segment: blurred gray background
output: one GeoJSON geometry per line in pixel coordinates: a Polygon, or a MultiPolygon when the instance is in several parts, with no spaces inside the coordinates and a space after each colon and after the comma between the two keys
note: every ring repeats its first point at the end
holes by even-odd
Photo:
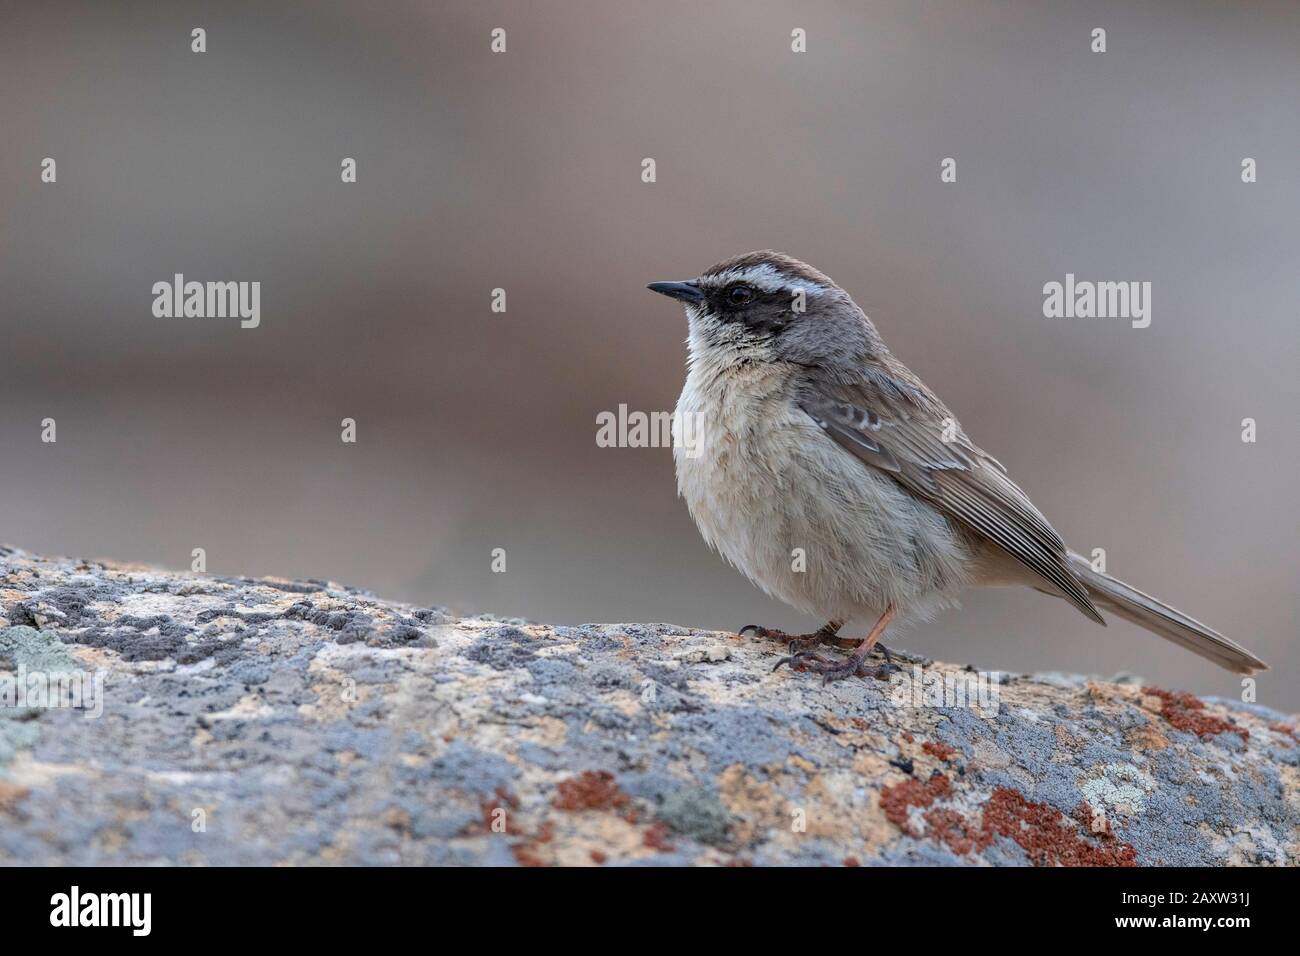
{"type": "MultiPolygon", "coordinates": [[[[605,409],[671,410],[684,378],[684,316],[644,283],[693,276],[721,257],[769,246],[811,261],[854,294],[899,356],[957,411],[971,437],[1001,459],[1076,550],[1107,549],[1109,570],[1225,631],[1276,665],[1260,682],[1260,703],[1299,708],[1296,360],[1300,359],[1300,10],[1286,3],[686,2],[384,3],[6,3],[0,46],[0,540],[34,551],[188,567],[192,548],[206,548],[209,572],[332,578],[403,600],[559,622],[660,621],[733,630],[751,621],[800,631],[818,626],[765,597],[705,548],[676,494],[669,450],[597,448],[595,416],[605,409]],[[242,331],[234,319],[154,319],[151,286],[178,271],[192,279],[261,281],[262,328],[242,331]],[[1043,318],[1041,288],[1065,277],[1153,282],[1153,324],[1043,318]],[[339,182],[343,156],[359,160],[359,182],[339,182]],[[358,420],[358,444],[339,442],[341,418],[358,420]],[[1108,30],[1108,53],[1090,53],[1090,29],[1108,30]],[[491,288],[507,288],[508,313],[489,311],[491,288]],[[57,158],[58,184],[39,182],[44,156],[57,158]],[[58,444],[40,443],[42,418],[58,420],[58,444]],[[957,184],[939,182],[942,158],[958,160],[957,184]],[[489,32],[507,29],[508,53],[490,53],[489,32]],[[490,573],[492,548],[507,549],[507,574],[490,573]],[[1260,181],[1242,184],[1240,161],[1255,157],[1260,181]],[[194,26],[206,28],[208,53],[189,52],[194,26]],[[657,159],[658,182],[641,183],[641,158],[657,159]],[[790,52],[792,28],[807,30],[808,53],[790,52]],[[1258,420],[1258,443],[1240,441],[1244,417],[1258,420]]],[[[1135,671],[1161,684],[1235,696],[1238,679],[1120,621],[1103,631],[1061,602],[1027,591],[972,594],[959,612],[895,638],[903,646],[997,670],[1135,671]]]]}

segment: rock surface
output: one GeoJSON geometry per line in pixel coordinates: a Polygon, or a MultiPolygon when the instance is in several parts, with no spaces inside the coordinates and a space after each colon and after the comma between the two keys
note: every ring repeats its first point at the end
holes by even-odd
{"type": "Polygon", "coordinates": [[[1300,730],[1295,719],[1265,709],[1120,683],[1061,676],[981,675],[947,664],[901,659],[901,673],[823,686],[816,674],[771,670],[783,649],[771,641],[658,624],[552,627],[479,618],[457,619],[441,609],[407,607],[335,584],[183,575],[144,567],[40,558],[0,547],[0,697],[0,825],[0,862],[11,864],[1035,864],[1295,864],[1300,858],[1300,730]],[[81,709],[50,705],[32,690],[62,676],[64,695],[82,688],[81,709]]]}

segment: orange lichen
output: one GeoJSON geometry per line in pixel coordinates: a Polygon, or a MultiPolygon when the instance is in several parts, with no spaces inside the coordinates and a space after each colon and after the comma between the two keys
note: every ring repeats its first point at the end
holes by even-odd
{"type": "Polygon", "coordinates": [[[1293,741],[1300,742],[1300,734],[1298,734],[1296,728],[1280,723],[1269,724],[1269,730],[1291,737],[1293,741]]]}
{"type": "Polygon", "coordinates": [[[1083,800],[1075,810],[1075,818],[1088,833],[1100,840],[1115,840],[1116,836],[1111,827],[1109,816],[1094,810],[1092,806],[1083,800]]]}
{"type": "Polygon", "coordinates": [[[668,841],[669,828],[662,823],[657,822],[647,827],[643,834],[643,845],[661,852],[672,852],[676,847],[668,841]]]}
{"type": "Polygon", "coordinates": [[[965,855],[977,850],[981,850],[989,844],[982,839],[982,834],[972,834],[968,828],[966,818],[955,810],[935,808],[927,812],[924,818],[927,824],[928,835],[942,842],[959,855],[965,855]]]}
{"type": "Polygon", "coordinates": [[[540,858],[529,844],[521,844],[511,848],[517,863],[521,866],[528,867],[543,867],[547,864],[540,858]]]}
{"type": "Polygon", "coordinates": [[[579,776],[562,781],[557,785],[558,795],[552,804],[555,808],[563,811],[574,812],[585,810],[619,810],[628,808],[632,799],[617,786],[614,775],[606,771],[583,771],[579,776]]]}
{"type": "MultiPolygon", "coordinates": [[[[542,824],[536,834],[514,844],[511,849],[516,860],[521,866],[538,867],[547,865],[538,851],[540,846],[553,842],[554,830],[552,822],[548,820],[542,824]]],[[[516,830],[511,832],[518,833],[522,831],[516,830]]]]}
{"type": "Polygon", "coordinates": [[[1119,844],[1111,834],[1104,845],[1096,845],[1082,838],[1071,821],[1055,808],[1046,804],[1030,801],[1016,791],[1006,787],[997,787],[981,813],[981,838],[985,846],[996,835],[1011,839],[1022,847],[1035,866],[1136,866],[1136,849],[1128,844],[1119,844]]]}
{"type": "Polygon", "coordinates": [[[910,835],[919,836],[910,828],[909,807],[930,807],[938,798],[948,796],[951,791],[951,784],[947,777],[937,771],[926,782],[910,779],[896,786],[888,786],[882,789],[880,799],[880,806],[886,817],[902,830],[910,835]]]}
{"type": "Polygon", "coordinates": [[[943,844],[959,856],[984,851],[1000,836],[1011,840],[1020,846],[1035,866],[1136,866],[1136,850],[1130,844],[1120,844],[1107,823],[1095,842],[1085,839],[1072,821],[1053,806],[1029,800],[1012,788],[997,786],[982,809],[977,823],[953,808],[933,806],[938,801],[952,795],[952,783],[937,770],[927,781],[911,780],[882,790],[880,804],[885,816],[905,833],[916,838],[927,837],[943,844]],[[909,815],[912,807],[924,809],[925,834],[918,832],[909,815]]]}
{"type": "Polygon", "coordinates": [[[957,755],[958,751],[953,747],[944,743],[927,741],[922,746],[922,750],[938,759],[946,762],[950,761],[957,755]]]}
{"type": "Polygon", "coordinates": [[[1244,742],[1249,740],[1249,732],[1227,720],[1215,717],[1205,711],[1205,705],[1201,700],[1186,692],[1174,692],[1146,686],[1142,693],[1162,700],[1160,714],[1174,728],[1195,734],[1203,739],[1225,732],[1238,733],[1244,742]]]}

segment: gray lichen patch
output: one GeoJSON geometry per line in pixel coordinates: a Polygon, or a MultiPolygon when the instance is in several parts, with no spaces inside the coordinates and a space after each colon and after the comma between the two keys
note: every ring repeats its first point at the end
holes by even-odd
{"type": "Polygon", "coordinates": [[[28,671],[57,672],[75,668],[76,660],[63,644],[57,633],[51,631],[41,632],[27,626],[16,626],[0,630],[0,667],[15,671],[19,666],[28,671]]]}
{"type": "MultiPolygon", "coordinates": [[[[658,623],[550,627],[517,619],[457,618],[442,608],[410,608],[332,583],[182,575],[146,568],[46,559],[0,548],[0,679],[23,670],[104,675],[103,713],[57,707],[0,708],[0,863],[412,864],[631,865],[664,864],[1296,864],[1300,817],[1300,723],[1260,707],[1066,675],[1001,679],[992,707],[901,693],[897,680],[864,678],[824,687],[816,675],[771,669],[785,648],[770,642],[658,623]]],[[[904,661],[949,690],[979,674],[919,658],[904,661]]]]}

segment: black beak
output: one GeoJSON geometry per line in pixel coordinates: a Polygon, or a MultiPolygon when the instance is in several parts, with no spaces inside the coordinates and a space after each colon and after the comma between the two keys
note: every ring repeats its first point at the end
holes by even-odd
{"type": "Polygon", "coordinates": [[[697,284],[690,282],[679,282],[655,282],[648,285],[648,289],[691,304],[698,304],[704,300],[704,295],[697,284]]]}

